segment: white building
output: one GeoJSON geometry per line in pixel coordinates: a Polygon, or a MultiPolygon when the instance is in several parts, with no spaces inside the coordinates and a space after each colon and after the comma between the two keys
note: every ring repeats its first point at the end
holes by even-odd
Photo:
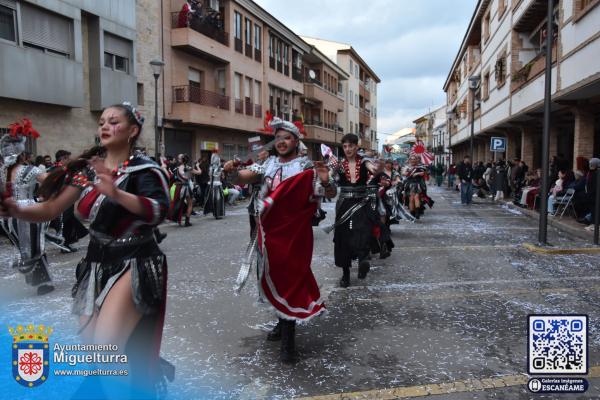
{"type": "MultiPolygon", "coordinates": [[[[451,118],[451,143],[455,161],[470,152],[470,122],[474,115],[474,161],[485,161],[492,158],[489,148],[489,138],[494,135],[507,137],[506,158],[522,158],[529,166],[538,167],[541,163],[542,119],[543,115],[545,54],[544,50],[547,7],[547,0],[479,0],[444,86],[447,97],[447,110],[451,118]],[[470,77],[479,77],[472,89],[468,89],[470,77]],[[474,110],[470,106],[475,95],[474,110]]],[[[555,37],[552,49],[553,62],[552,73],[552,118],[550,142],[550,157],[561,154],[575,167],[582,168],[582,158],[598,156],[600,148],[599,98],[600,94],[600,9],[598,0],[558,0],[554,9],[555,37]]]]}
{"type": "Polygon", "coordinates": [[[339,125],[343,127],[345,133],[355,133],[359,135],[361,141],[360,145],[365,148],[372,149],[378,149],[377,126],[377,85],[381,81],[368,65],[358,54],[351,45],[326,40],[307,37],[302,37],[303,40],[317,48],[349,74],[350,78],[340,83],[345,99],[344,111],[338,114],[339,125]]]}

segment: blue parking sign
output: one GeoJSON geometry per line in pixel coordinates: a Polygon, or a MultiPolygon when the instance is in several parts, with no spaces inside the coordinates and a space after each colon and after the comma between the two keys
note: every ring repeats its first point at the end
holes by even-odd
{"type": "Polygon", "coordinates": [[[502,137],[491,137],[490,151],[495,152],[505,152],[506,150],[506,138],[502,137]]]}

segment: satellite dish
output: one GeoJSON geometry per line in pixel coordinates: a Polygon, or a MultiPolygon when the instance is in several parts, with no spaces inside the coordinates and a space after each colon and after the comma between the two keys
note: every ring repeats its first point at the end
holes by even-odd
{"type": "Polygon", "coordinates": [[[316,78],[316,74],[314,70],[310,69],[308,72],[308,74],[311,80],[314,80],[316,78]]]}

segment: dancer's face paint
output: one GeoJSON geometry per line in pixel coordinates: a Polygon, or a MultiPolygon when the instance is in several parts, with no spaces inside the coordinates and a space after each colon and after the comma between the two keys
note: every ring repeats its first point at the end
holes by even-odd
{"type": "Polygon", "coordinates": [[[354,143],[346,142],[344,143],[343,144],[343,149],[344,153],[347,158],[353,158],[356,156],[358,149],[358,145],[354,143]]]}
{"type": "Polygon", "coordinates": [[[107,108],[103,113],[99,121],[98,135],[101,145],[108,147],[112,147],[129,146],[129,139],[132,134],[132,128],[128,122],[122,110],[114,108],[107,108]]]}
{"type": "Polygon", "coordinates": [[[288,132],[283,130],[279,130],[275,136],[275,142],[276,140],[275,147],[277,152],[279,156],[289,156],[292,152],[296,150],[298,143],[298,139],[292,134],[288,132]]]}

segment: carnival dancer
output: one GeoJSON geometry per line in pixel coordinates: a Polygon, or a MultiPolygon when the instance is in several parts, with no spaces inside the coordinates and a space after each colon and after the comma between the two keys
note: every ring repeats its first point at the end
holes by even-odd
{"type": "Polygon", "coordinates": [[[177,158],[178,167],[174,169],[173,178],[174,182],[170,191],[172,199],[171,203],[171,207],[169,211],[169,219],[181,225],[183,215],[185,214],[185,227],[192,226],[190,219],[193,209],[192,191],[193,187],[192,175],[198,175],[202,172],[189,166],[189,157],[185,154],[179,154],[177,158]]]}
{"type": "MultiPolygon", "coordinates": [[[[234,160],[225,164],[225,171],[237,175],[232,177],[243,183],[261,183],[261,191],[256,201],[257,219],[259,279],[259,294],[270,303],[280,321],[266,339],[272,341],[281,340],[281,350],[280,357],[283,362],[294,362],[297,358],[295,347],[295,322],[307,321],[326,310],[316,281],[311,270],[311,264],[313,245],[312,220],[317,210],[321,196],[334,197],[336,193],[335,186],[330,178],[328,169],[322,164],[315,166],[308,158],[298,156],[300,135],[298,128],[292,123],[275,117],[271,123],[276,141],[275,147],[276,155],[268,158],[263,165],[253,164],[246,169],[236,171],[234,160]]],[[[238,291],[248,276],[248,269],[242,278],[238,277],[238,291]]]]}
{"type": "MultiPolygon", "coordinates": [[[[0,139],[0,153],[2,160],[0,167],[0,198],[12,197],[14,203],[21,207],[35,203],[35,187],[44,180],[46,176],[39,168],[25,163],[25,144],[28,137],[35,139],[40,135],[33,127],[30,120],[24,118],[22,123],[11,124],[9,133],[3,135],[0,139]]],[[[31,223],[17,217],[5,215],[9,218],[0,218],[0,225],[19,252],[19,259],[14,265],[25,277],[26,283],[36,288],[38,296],[54,291],[45,250],[45,242],[44,233],[47,228],[47,223],[31,223]]]]}
{"type": "Polygon", "coordinates": [[[370,269],[368,258],[370,250],[369,242],[372,234],[372,226],[379,223],[379,217],[377,213],[376,191],[370,190],[367,186],[369,175],[376,173],[376,166],[368,158],[358,155],[358,136],[349,132],[342,137],[344,156],[340,161],[330,157],[335,179],[340,187],[340,192],[336,207],[336,220],[334,225],[324,229],[328,231],[334,230],[334,253],[335,265],[343,269],[343,275],[340,281],[340,286],[345,288],[350,285],[350,269],[353,260],[358,259],[358,279],[365,279],[370,269]]]}
{"type": "Polygon", "coordinates": [[[408,164],[403,172],[405,179],[405,199],[408,199],[408,203],[411,214],[417,219],[419,219],[422,213],[421,194],[425,192],[426,188],[425,177],[427,173],[424,165],[419,163],[419,159],[417,156],[411,155],[408,160],[408,164]]]}
{"type": "Polygon", "coordinates": [[[211,157],[211,162],[209,172],[210,179],[208,191],[204,206],[204,213],[205,215],[212,212],[214,217],[217,219],[222,219],[225,214],[225,206],[222,179],[223,168],[220,156],[219,156],[215,150],[211,157]]]}
{"type": "MultiPolygon", "coordinates": [[[[50,226],[54,228],[57,233],[62,239],[61,248],[61,253],[71,253],[77,251],[77,249],[71,246],[87,235],[88,231],[85,227],[74,215],[74,206],[70,206],[63,214],[51,222],[50,226]]],[[[57,169],[64,169],[71,160],[71,153],[65,150],[58,150],[55,155],[55,162],[53,166],[48,169],[48,173],[52,173],[57,169]]]]}
{"type": "Polygon", "coordinates": [[[3,202],[2,215],[34,222],[48,221],[58,216],[71,205],[75,203],[76,216],[89,224],[90,240],[86,255],[76,268],[76,282],[72,291],[74,299],[73,312],[80,317],[81,331],[85,340],[100,344],[116,345],[128,355],[130,382],[137,391],[142,390],[146,397],[152,393],[159,378],[159,352],[165,313],[167,272],[166,257],[157,246],[152,229],[164,219],[169,208],[169,196],[166,176],[157,164],[147,157],[140,154],[132,155],[132,150],[141,131],[144,118],[128,103],[106,107],[100,118],[98,132],[101,147],[95,147],[68,164],[66,169],[58,169],[45,180],[39,191],[47,201],[26,207],[9,198],[3,202]]]}

